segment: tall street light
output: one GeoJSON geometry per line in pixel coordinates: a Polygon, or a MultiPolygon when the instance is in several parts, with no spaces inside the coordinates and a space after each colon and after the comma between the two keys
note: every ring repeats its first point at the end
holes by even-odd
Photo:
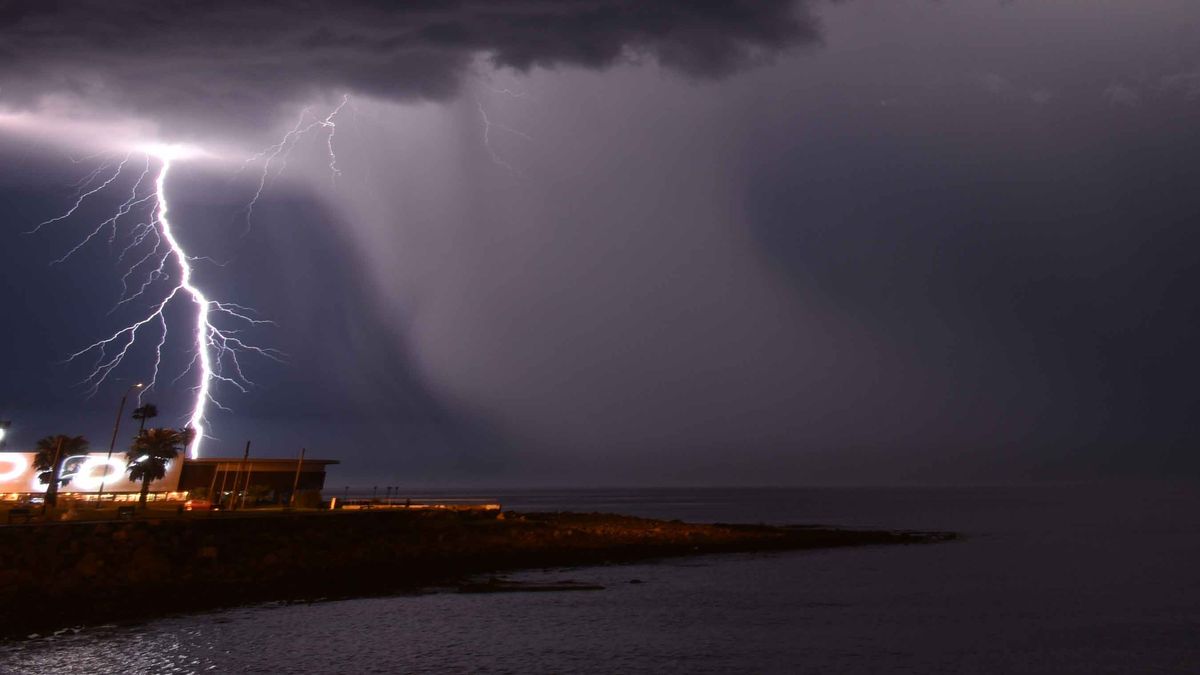
{"type": "Polygon", "coordinates": [[[124,408],[127,401],[128,394],[132,391],[143,387],[143,383],[136,383],[128,388],[124,393],[120,402],[117,413],[109,449],[106,457],[106,461],[99,491],[97,495],[97,510],[101,508],[101,501],[113,451],[115,447],[115,443],[119,430],[124,408]]]}

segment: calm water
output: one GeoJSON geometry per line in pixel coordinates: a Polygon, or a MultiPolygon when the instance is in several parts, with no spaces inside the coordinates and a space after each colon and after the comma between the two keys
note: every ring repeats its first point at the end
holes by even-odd
{"type": "Polygon", "coordinates": [[[519,509],[599,510],[700,521],[794,522],[957,530],[972,535],[964,542],[932,546],[871,548],[787,554],[716,556],[637,565],[531,571],[513,578],[589,581],[607,586],[600,592],[470,595],[447,592],[291,606],[265,606],[159,620],[139,626],[101,627],[0,646],[0,673],[214,672],[297,673],[485,672],[692,673],[715,672],[1024,672],[1057,673],[1200,672],[1200,488],[1144,486],[938,489],[646,490],[501,494],[507,506],[519,509]]]}

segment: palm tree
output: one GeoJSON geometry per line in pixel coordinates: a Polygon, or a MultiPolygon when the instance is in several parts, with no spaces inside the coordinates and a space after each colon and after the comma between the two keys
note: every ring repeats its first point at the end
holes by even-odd
{"type": "Polygon", "coordinates": [[[57,501],[57,494],[61,482],[59,478],[63,463],[67,457],[86,453],[88,446],[88,441],[82,436],[69,437],[61,434],[42,438],[38,441],[36,447],[36,454],[33,461],[34,468],[40,471],[39,480],[48,486],[45,495],[45,505],[50,506],[55,506],[57,501]]]}
{"type": "Polygon", "coordinates": [[[158,409],[153,403],[147,403],[135,408],[132,414],[133,419],[139,420],[139,434],[145,429],[145,425],[147,420],[158,416],[158,409]]]}
{"type": "Polygon", "coordinates": [[[185,446],[190,442],[193,434],[191,429],[150,428],[139,432],[130,450],[126,453],[127,469],[131,481],[142,483],[139,502],[140,508],[145,508],[150,485],[152,481],[165,477],[167,463],[177,457],[185,446]]]}

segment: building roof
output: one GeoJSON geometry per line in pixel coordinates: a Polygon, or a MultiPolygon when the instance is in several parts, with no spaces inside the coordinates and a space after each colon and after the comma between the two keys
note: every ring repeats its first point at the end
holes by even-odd
{"type": "MultiPolygon", "coordinates": [[[[245,459],[238,457],[219,458],[215,457],[207,457],[194,459],[185,459],[185,465],[226,465],[246,463],[258,466],[269,465],[276,465],[280,467],[294,467],[300,462],[299,458],[260,458],[252,457],[245,459]]],[[[323,466],[335,464],[339,464],[340,460],[324,459],[314,459],[305,457],[302,461],[304,466],[313,465],[319,465],[323,466]]]]}

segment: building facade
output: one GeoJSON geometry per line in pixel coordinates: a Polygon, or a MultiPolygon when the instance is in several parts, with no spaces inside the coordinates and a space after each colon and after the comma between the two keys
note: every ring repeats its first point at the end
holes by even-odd
{"type": "MultiPolygon", "coordinates": [[[[208,494],[213,495],[250,490],[278,501],[290,499],[292,492],[319,491],[324,487],[326,467],[339,462],[326,459],[265,459],[215,458],[189,459],[182,458],[168,462],[165,478],[151,482],[150,493],[178,498],[202,488],[208,494]]],[[[76,495],[92,499],[101,492],[105,495],[130,495],[139,493],[142,485],[129,481],[125,457],[123,453],[92,453],[69,456],[63,460],[60,478],[63,482],[58,494],[65,496],[76,495]]],[[[0,499],[15,500],[43,494],[48,486],[41,482],[38,471],[33,468],[34,452],[0,452],[0,499]]]]}
{"type": "Polygon", "coordinates": [[[327,466],[339,463],[335,460],[321,459],[266,459],[203,458],[185,460],[178,484],[178,491],[193,493],[200,490],[209,495],[225,495],[250,490],[264,494],[267,501],[289,501],[294,487],[297,492],[320,491],[324,486],[327,466]]]}

